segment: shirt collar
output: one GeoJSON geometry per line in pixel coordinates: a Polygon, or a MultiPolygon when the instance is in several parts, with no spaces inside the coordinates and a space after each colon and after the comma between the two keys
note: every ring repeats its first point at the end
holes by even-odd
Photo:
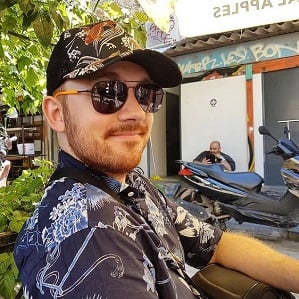
{"type": "Polygon", "coordinates": [[[67,167],[73,167],[84,170],[87,170],[91,172],[96,176],[99,177],[104,180],[108,184],[111,189],[118,193],[128,188],[129,187],[134,187],[131,179],[132,175],[128,175],[127,182],[123,184],[111,177],[100,172],[98,172],[90,168],[85,164],[63,150],[61,148],[58,153],[58,168],[67,167]]]}

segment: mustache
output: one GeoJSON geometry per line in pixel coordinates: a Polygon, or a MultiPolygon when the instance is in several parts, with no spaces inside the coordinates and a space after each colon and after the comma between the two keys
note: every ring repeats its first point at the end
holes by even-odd
{"type": "Polygon", "coordinates": [[[137,131],[141,133],[142,134],[147,134],[149,130],[149,128],[147,124],[143,123],[131,123],[129,124],[122,124],[112,128],[106,131],[105,136],[105,137],[109,137],[107,136],[111,135],[124,132],[133,132],[137,131]]]}

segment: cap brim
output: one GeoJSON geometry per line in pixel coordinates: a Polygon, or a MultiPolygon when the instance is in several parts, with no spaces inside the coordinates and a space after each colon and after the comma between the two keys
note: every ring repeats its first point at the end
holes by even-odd
{"type": "Polygon", "coordinates": [[[161,87],[166,88],[174,87],[180,84],[182,80],[182,75],[180,70],[177,64],[172,60],[163,54],[159,52],[153,50],[147,49],[138,49],[124,56],[116,56],[103,61],[103,59],[99,60],[100,64],[95,61],[92,62],[93,67],[91,69],[89,64],[83,67],[79,67],[71,72],[73,73],[65,75],[65,78],[69,78],[73,79],[78,78],[82,78],[99,71],[104,69],[108,66],[118,61],[129,61],[137,64],[143,67],[148,73],[152,81],[160,85],[161,87]]]}

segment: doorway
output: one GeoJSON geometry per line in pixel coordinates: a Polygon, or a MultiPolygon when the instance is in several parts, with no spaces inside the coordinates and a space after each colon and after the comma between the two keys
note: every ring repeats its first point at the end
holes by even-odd
{"type": "MultiPolygon", "coordinates": [[[[276,138],[283,137],[287,123],[277,121],[295,120],[299,120],[299,88],[298,90],[299,82],[299,68],[292,68],[290,69],[268,72],[263,74],[264,104],[264,124],[276,138]]],[[[266,185],[284,185],[283,181],[280,174],[280,168],[283,162],[281,157],[269,154],[270,155],[265,154],[265,160],[264,173],[266,185]]],[[[292,139],[298,144],[299,142],[299,122],[289,122],[290,134],[292,139]]],[[[270,151],[275,143],[275,141],[266,135],[264,138],[264,151],[266,152],[270,151]]]]}
{"type": "Polygon", "coordinates": [[[179,159],[181,155],[180,148],[180,113],[179,96],[171,93],[166,93],[166,146],[167,168],[167,176],[176,176],[180,168],[178,163],[174,162],[179,159]]]}

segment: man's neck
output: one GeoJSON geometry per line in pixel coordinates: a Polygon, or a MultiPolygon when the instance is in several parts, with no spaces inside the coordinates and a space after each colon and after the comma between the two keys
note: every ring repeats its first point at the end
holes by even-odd
{"type": "Polygon", "coordinates": [[[118,181],[122,184],[124,184],[126,181],[127,174],[122,174],[108,173],[104,173],[108,176],[109,176],[114,179],[118,181]]]}

